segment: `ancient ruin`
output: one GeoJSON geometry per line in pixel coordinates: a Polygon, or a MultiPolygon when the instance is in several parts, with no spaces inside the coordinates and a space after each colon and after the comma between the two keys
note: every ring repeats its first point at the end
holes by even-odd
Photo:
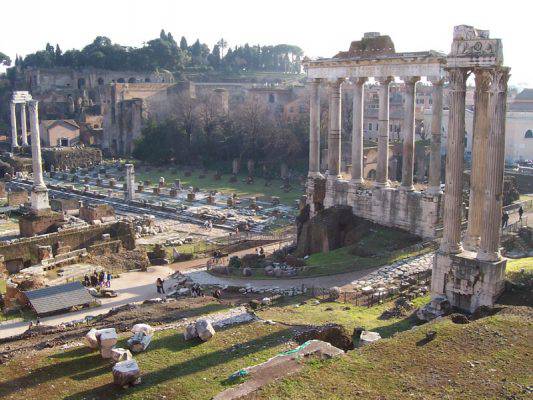
{"type": "Polygon", "coordinates": [[[440,130],[442,114],[442,92],[446,61],[445,55],[434,51],[403,53],[396,53],[390,38],[372,33],[365,35],[361,42],[353,42],[349,52],[341,53],[330,59],[321,59],[304,63],[311,86],[310,109],[310,144],[307,192],[312,216],[318,210],[336,205],[350,205],[356,215],[387,226],[402,228],[426,238],[436,237],[441,202],[440,179],[440,130]],[[413,185],[415,137],[414,132],[414,114],[416,83],[424,76],[433,83],[435,100],[433,107],[432,145],[430,167],[430,187],[423,191],[416,191],[413,185]],[[406,109],[404,125],[406,129],[403,145],[402,181],[400,187],[392,187],[389,178],[389,85],[395,77],[401,77],[406,86],[406,109]],[[365,84],[371,76],[380,83],[379,102],[379,125],[377,175],[372,187],[364,186],[363,167],[363,105],[365,84]],[[349,79],[354,83],[351,176],[349,180],[342,176],[340,166],[341,142],[341,95],[343,83],[349,79]],[[320,108],[319,85],[328,85],[329,95],[329,118],[327,168],[324,175],[320,172],[320,108]],[[323,196],[317,196],[315,187],[325,185],[323,196]],[[372,54],[356,49],[373,48],[372,54]]]}
{"type": "Polygon", "coordinates": [[[13,94],[10,105],[11,119],[11,145],[12,149],[16,149],[19,145],[18,140],[17,124],[16,115],[16,105],[20,103],[20,114],[21,132],[21,136],[22,146],[28,146],[27,127],[26,110],[26,106],[32,98],[28,91],[14,91],[13,94]]]}

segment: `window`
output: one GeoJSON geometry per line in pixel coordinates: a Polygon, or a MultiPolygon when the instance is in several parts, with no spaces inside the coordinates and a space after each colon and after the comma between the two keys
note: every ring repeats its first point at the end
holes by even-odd
{"type": "Polygon", "coordinates": [[[529,128],[526,132],[524,137],[527,139],[532,139],[533,137],[533,131],[530,129],[529,128]]]}
{"type": "Polygon", "coordinates": [[[131,77],[128,79],[128,83],[135,83],[136,81],[137,80],[133,77],[131,77]]]}
{"type": "Polygon", "coordinates": [[[306,112],[306,109],[304,104],[300,104],[299,109],[299,113],[302,114],[306,112]]]}
{"type": "Polygon", "coordinates": [[[101,76],[99,79],[98,77],[98,85],[102,85],[104,84],[104,80],[101,76]]]}
{"type": "Polygon", "coordinates": [[[368,123],[368,130],[371,131],[372,131],[372,123],[368,123]]]}
{"type": "Polygon", "coordinates": [[[274,94],[270,93],[269,96],[269,103],[273,103],[275,102],[275,98],[274,94]]]}

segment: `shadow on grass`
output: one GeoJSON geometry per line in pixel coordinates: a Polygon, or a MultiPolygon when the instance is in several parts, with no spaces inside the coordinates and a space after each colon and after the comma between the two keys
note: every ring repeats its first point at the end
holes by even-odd
{"type": "MultiPolygon", "coordinates": [[[[141,391],[147,388],[162,384],[170,380],[182,378],[255,353],[263,350],[268,347],[276,346],[287,341],[287,336],[290,331],[288,329],[280,331],[255,339],[247,341],[231,348],[226,348],[196,357],[192,359],[174,364],[142,375],[142,384],[125,392],[111,384],[107,384],[70,395],[64,398],[69,400],[90,398],[93,399],[102,399],[119,398],[130,395],[137,391],[141,391]]],[[[153,351],[158,348],[166,348],[174,352],[178,352],[183,351],[191,347],[191,343],[184,341],[182,335],[173,335],[163,338],[155,343],[151,350],[153,351]]]]}

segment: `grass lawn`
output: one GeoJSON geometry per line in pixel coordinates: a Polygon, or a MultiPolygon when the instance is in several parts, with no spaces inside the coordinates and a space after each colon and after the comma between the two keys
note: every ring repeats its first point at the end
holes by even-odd
{"type": "Polygon", "coordinates": [[[6,283],[5,279],[1,278],[0,279],[0,294],[4,294],[6,291],[6,283]]]}
{"type": "MultiPolygon", "coordinates": [[[[411,320],[403,318],[392,318],[384,321],[378,318],[386,309],[393,307],[393,301],[386,302],[380,305],[369,307],[355,306],[349,303],[335,302],[327,302],[314,305],[312,300],[303,305],[289,304],[284,304],[257,311],[257,315],[264,319],[268,319],[282,323],[298,325],[303,325],[307,324],[320,325],[328,323],[336,323],[345,326],[350,333],[352,332],[355,327],[362,326],[369,330],[373,330],[379,332],[382,337],[389,337],[398,332],[409,329],[414,325],[411,320]]],[[[413,306],[419,307],[430,301],[428,296],[413,299],[413,306]]]]}
{"type": "MultiPolygon", "coordinates": [[[[288,329],[280,325],[273,326],[258,322],[231,328],[218,332],[212,340],[205,343],[185,342],[183,338],[183,329],[157,332],[146,352],[134,355],[142,371],[142,384],[126,391],[115,387],[112,383],[111,362],[102,359],[99,353],[90,349],[85,346],[64,351],[51,350],[47,355],[32,356],[12,361],[7,365],[0,366],[0,399],[114,399],[118,398],[139,399],[194,399],[208,399],[225,388],[225,379],[234,372],[246,366],[259,363],[280,352],[288,349],[287,342],[291,336],[288,329]]],[[[126,335],[119,342],[119,346],[125,346],[126,335]]]]}
{"type": "Polygon", "coordinates": [[[531,321],[525,317],[505,314],[498,314],[463,325],[454,324],[448,319],[399,334],[348,354],[340,360],[318,361],[305,365],[301,372],[267,386],[254,395],[253,399],[415,399],[419,400],[448,399],[525,399],[531,396],[526,387],[531,384],[531,355],[533,351],[533,341],[525,339],[531,332],[531,321]],[[429,329],[436,331],[436,338],[426,344],[425,335],[429,329]]]}
{"type": "Polygon", "coordinates": [[[533,273],[533,257],[525,257],[527,258],[514,259],[510,259],[507,261],[506,272],[518,272],[522,269],[529,273],[533,273]]]}
{"type": "Polygon", "coordinates": [[[144,181],[149,180],[156,185],[160,177],[164,177],[167,184],[172,184],[175,179],[180,179],[183,186],[189,186],[198,187],[203,190],[217,190],[225,194],[230,194],[235,193],[239,196],[278,196],[283,204],[292,206],[295,200],[299,199],[304,191],[297,182],[293,182],[293,188],[289,193],[285,193],[281,188],[282,180],[272,180],[271,186],[265,187],[265,179],[261,178],[257,178],[253,184],[248,184],[242,181],[247,177],[243,174],[238,176],[238,182],[230,183],[229,181],[231,174],[223,174],[220,181],[214,180],[215,171],[209,171],[204,178],[200,179],[199,175],[204,173],[201,169],[196,169],[189,178],[185,176],[185,169],[179,168],[165,168],[161,171],[154,167],[149,171],[142,167],[138,167],[135,172],[137,181],[144,181]]]}

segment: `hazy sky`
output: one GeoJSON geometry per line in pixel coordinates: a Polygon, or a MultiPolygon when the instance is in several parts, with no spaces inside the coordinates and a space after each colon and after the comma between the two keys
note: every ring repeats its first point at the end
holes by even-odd
{"type": "Polygon", "coordinates": [[[211,46],[223,36],[231,46],[238,44],[271,44],[286,43],[299,45],[309,57],[331,56],[340,50],[347,50],[351,41],[359,39],[365,31],[377,31],[392,36],[397,51],[416,51],[432,49],[448,53],[451,43],[453,25],[464,24],[490,30],[491,37],[502,39],[506,64],[512,68],[512,85],[533,86],[533,46],[530,34],[533,8],[529,0],[494,1],[490,0],[391,1],[329,0],[195,0],[180,1],[162,0],[32,0],[6,1],[0,5],[0,50],[14,59],[15,54],[23,55],[44,48],[46,42],[58,43],[63,50],[80,47],[91,42],[98,35],[108,36],[115,42],[125,45],[140,46],[143,42],[158,36],[161,28],[171,32],[178,41],[183,34],[190,43],[197,38],[211,46]]]}

